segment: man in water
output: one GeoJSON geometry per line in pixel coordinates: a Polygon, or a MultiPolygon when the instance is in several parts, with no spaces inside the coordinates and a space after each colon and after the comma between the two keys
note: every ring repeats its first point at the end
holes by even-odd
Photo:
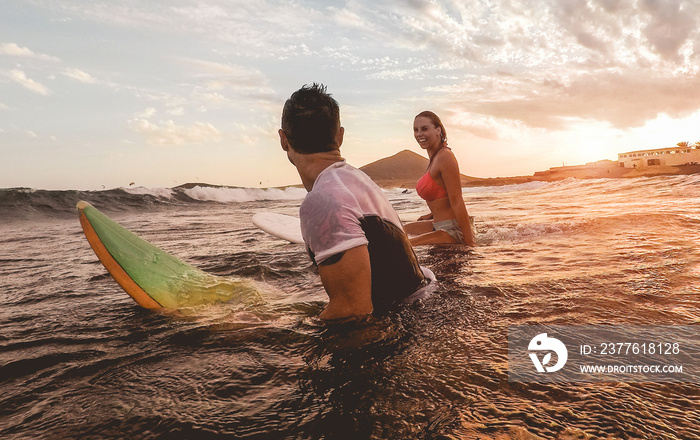
{"type": "Polygon", "coordinates": [[[302,234],[311,258],[318,267],[320,277],[330,301],[320,315],[324,321],[364,316],[369,314],[382,315],[422,287],[427,283],[397,214],[380,188],[363,172],[347,164],[340,154],[340,147],[343,141],[344,129],[340,124],[339,104],[326,92],[325,86],[315,84],[298,89],[285,103],[279,133],[281,145],[291,163],[295,166],[308,193],[300,208],[302,234]]]}

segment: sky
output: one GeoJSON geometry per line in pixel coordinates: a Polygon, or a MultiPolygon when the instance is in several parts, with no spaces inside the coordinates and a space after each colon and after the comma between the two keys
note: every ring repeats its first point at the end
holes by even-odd
{"type": "Polygon", "coordinates": [[[617,153],[700,141],[700,1],[694,0],[327,0],[1,0],[0,5],[0,188],[95,189],[130,186],[171,187],[190,182],[262,188],[300,183],[299,177],[280,147],[278,133],[283,102],[303,84],[322,83],[340,104],[345,140],[341,152],[348,162],[358,167],[406,149],[425,155],[413,138],[413,116],[426,109],[440,115],[463,174],[478,177],[529,175],[556,166],[582,164],[603,159],[617,160],[617,153]]]}

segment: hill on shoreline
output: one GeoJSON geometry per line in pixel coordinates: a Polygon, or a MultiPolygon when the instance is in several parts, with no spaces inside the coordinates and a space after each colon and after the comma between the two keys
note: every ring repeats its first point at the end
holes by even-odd
{"type": "MultiPolygon", "coordinates": [[[[415,188],[416,183],[425,173],[429,163],[427,158],[409,150],[403,150],[396,154],[376,161],[359,168],[380,186],[385,187],[408,188],[415,188]]],[[[484,186],[501,185],[519,183],[535,180],[533,176],[512,177],[504,178],[479,178],[460,174],[462,186],[484,186]]]]}
{"type": "MultiPolygon", "coordinates": [[[[404,150],[392,156],[381,159],[359,168],[380,186],[387,187],[412,188],[423,175],[428,167],[429,161],[427,158],[409,150],[404,150]]],[[[461,174],[462,183],[472,181],[476,178],[461,174]]]]}

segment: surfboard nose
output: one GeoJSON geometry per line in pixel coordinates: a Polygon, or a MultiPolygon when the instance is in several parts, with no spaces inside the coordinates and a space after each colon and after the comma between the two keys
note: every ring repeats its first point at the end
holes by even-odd
{"type": "Polygon", "coordinates": [[[89,207],[93,206],[89,203],[85,201],[81,200],[76,204],[76,208],[81,211],[88,207],[89,207]]]}

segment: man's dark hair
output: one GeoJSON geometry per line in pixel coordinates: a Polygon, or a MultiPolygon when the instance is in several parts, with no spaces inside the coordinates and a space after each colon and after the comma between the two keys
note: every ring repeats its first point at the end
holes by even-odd
{"type": "Polygon", "coordinates": [[[338,102],[328,94],[324,85],[315,83],[311,86],[305,85],[291,95],[284,105],[281,123],[281,127],[294,150],[303,154],[309,154],[337,150],[341,147],[336,143],[336,135],[340,126],[340,114],[338,102]]]}

